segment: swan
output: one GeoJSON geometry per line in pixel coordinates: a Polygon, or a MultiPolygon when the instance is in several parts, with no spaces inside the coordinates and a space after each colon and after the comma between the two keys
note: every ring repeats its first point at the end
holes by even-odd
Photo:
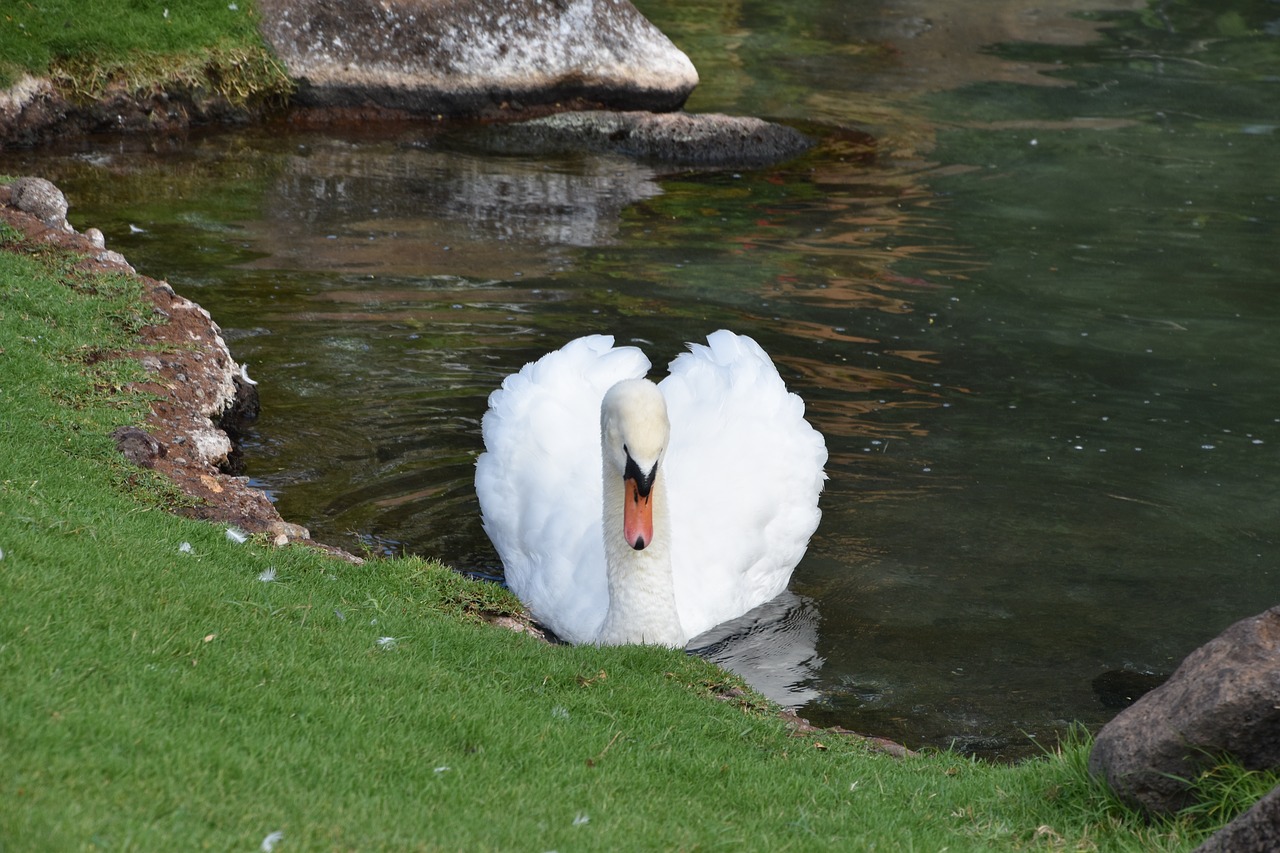
{"type": "Polygon", "coordinates": [[[818,524],[827,453],[823,437],[804,418],[804,401],[787,390],[771,359],[752,338],[721,329],[673,360],[660,384],[646,379],[651,363],[636,346],[615,347],[612,335],[589,335],[572,341],[509,376],[491,394],[480,426],[485,450],[477,457],[475,479],[483,526],[502,562],[507,583],[535,618],[568,643],[610,645],[637,643],[684,647],[688,640],[781,594],[818,524]]]}

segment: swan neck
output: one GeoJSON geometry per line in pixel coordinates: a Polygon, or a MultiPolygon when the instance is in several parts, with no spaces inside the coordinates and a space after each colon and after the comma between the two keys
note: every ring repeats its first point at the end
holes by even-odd
{"type": "Polygon", "coordinates": [[[664,476],[660,469],[651,487],[654,539],[642,549],[634,549],[627,542],[623,532],[623,506],[626,499],[624,479],[606,463],[604,496],[603,529],[607,567],[608,609],[597,640],[599,644],[641,643],[683,647],[688,639],[680,624],[676,608],[670,552],[670,527],[664,476]]]}

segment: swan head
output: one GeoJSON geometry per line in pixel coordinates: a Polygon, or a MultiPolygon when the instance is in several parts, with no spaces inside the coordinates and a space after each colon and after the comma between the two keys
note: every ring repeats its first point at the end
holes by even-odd
{"type": "Polygon", "coordinates": [[[624,487],[623,533],[628,545],[635,550],[641,550],[651,544],[654,538],[653,509],[654,486],[659,474],[659,468],[669,440],[670,430],[665,401],[657,386],[647,379],[633,379],[620,382],[611,387],[604,397],[601,410],[602,447],[606,480],[612,475],[621,479],[624,487]]]}

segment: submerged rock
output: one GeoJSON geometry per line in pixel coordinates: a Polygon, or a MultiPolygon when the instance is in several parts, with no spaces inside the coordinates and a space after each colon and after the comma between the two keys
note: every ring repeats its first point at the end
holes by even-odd
{"type": "Polygon", "coordinates": [[[1101,704],[1106,708],[1117,710],[1129,707],[1138,699],[1163,683],[1167,676],[1158,674],[1122,669],[1106,672],[1094,678],[1091,685],[1101,704]]]}
{"type": "Polygon", "coordinates": [[[1106,725],[1097,736],[1089,761],[1090,772],[1103,777],[1122,799],[1154,813],[1171,813],[1192,803],[1191,782],[1201,769],[1229,756],[1250,770],[1280,767],[1280,612],[1279,605],[1255,617],[1242,620],[1188,656],[1166,683],[1146,694],[1106,725]]]}
{"type": "Polygon", "coordinates": [[[260,30],[299,84],[298,104],[323,107],[375,107],[423,114],[481,115],[536,106],[580,102],[629,109],[672,110],[680,107],[697,84],[697,73],[687,56],[625,0],[259,0],[260,30]]]}
{"type": "Polygon", "coordinates": [[[522,122],[492,126],[474,138],[484,148],[502,153],[523,154],[569,153],[573,152],[612,153],[666,164],[713,167],[758,166],[778,162],[799,155],[813,146],[813,140],[795,129],[756,118],[712,114],[582,111],[562,113],[522,122]]]}

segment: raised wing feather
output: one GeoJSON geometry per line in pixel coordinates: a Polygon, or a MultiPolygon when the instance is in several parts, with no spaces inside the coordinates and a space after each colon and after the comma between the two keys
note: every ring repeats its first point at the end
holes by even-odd
{"type": "Polygon", "coordinates": [[[826,448],[821,435],[804,420],[804,401],[787,391],[770,358],[753,339],[722,330],[708,336],[708,345],[694,345],[670,363],[670,375],[660,383],[671,422],[671,440],[665,459],[672,524],[672,558],[676,597],[681,623],[691,637],[773,598],[785,588],[792,570],[802,557],[821,516],[816,503],[825,478],[826,448]]]}
{"type": "Polygon", "coordinates": [[[485,529],[503,562],[507,583],[537,618],[564,639],[578,644],[593,639],[607,608],[608,597],[601,526],[602,468],[600,437],[600,405],[606,391],[619,380],[645,376],[651,364],[641,351],[633,347],[613,347],[613,336],[595,335],[576,339],[510,376],[489,397],[489,408],[481,423],[486,451],[477,459],[476,486],[485,529]]]}

